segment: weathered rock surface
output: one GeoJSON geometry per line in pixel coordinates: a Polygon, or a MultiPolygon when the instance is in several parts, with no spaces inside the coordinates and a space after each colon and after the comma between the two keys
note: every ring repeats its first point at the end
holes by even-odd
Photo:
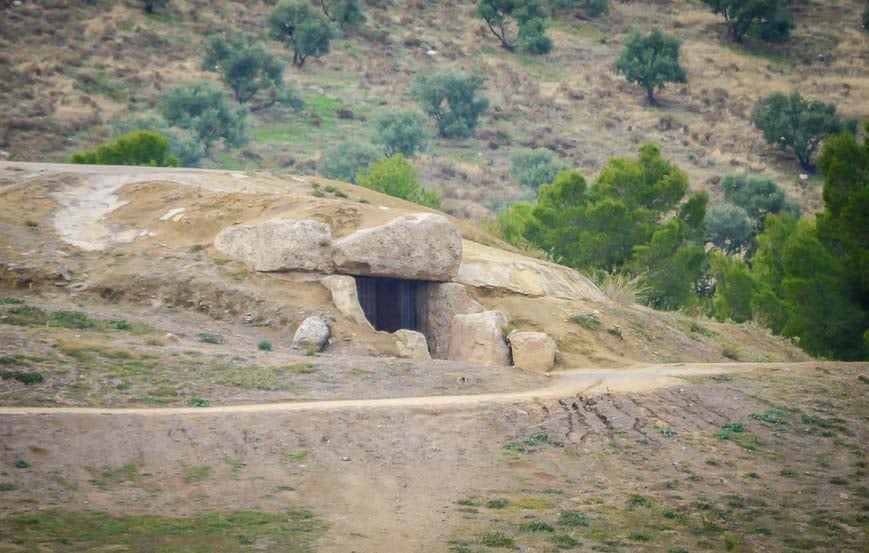
{"type": "Polygon", "coordinates": [[[333,303],[340,313],[347,317],[354,322],[372,329],[374,328],[367,319],[359,302],[355,278],[344,275],[331,275],[324,278],[320,281],[331,293],[333,303]]]}
{"type": "Polygon", "coordinates": [[[312,316],[305,319],[295,332],[292,345],[294,349],[308,351],[321,351],[329,339],[331,331],[328,325],[322,318],[316,316],[312,316]]]}
{"type": "Polygon", "coordinates": [[[457,274],[462,255],[462,241],[458,229],[444,217],[429,213],[418,213],[399,217],[383,225],[357,231],[335,242],[333,259],[337,272],[348,274],[436,281],[449,281],[457,274]]]}
{"type": "Polygon", "coordinates": [[[396,338],[396,343],[400,357],[404,358],[420,360],[429,360],[431,359],[426,338],[423,334],[415,331],[405,329],[401,329],[393,333],[396,338]]]}
{"type": "Polygon", "coordinates": [[[469,295],[467,289],[464,285],[456,283],[432,283],[424,288],[424,295],[422,299],[427,310],[427,315],[422,322],[424,326],[423,331],[429,338],[429,345],[432,356],[439,359],[447,359],[450,339],[450,328],[456,315],[472,313],[480,313],[486,309],[469,295]]]}
{"type": "Polygon", "coordinates": [[[610,301],[590,279],[574,270],[566,267],[533,259],[517,254],[497,249],[466,240],[463,245],[463,258],[455,281],[471,286],[495,288],[529,296],[552,296],[566,299],[605,302],[610,301]]]}
{"type": "Polygon", "coordinates": [[[236,225],[223,229],[214,240],[214,245],[218,251],[232,258],[243,262],[256,271],[295,271],[332,272],[333,268],[331,257],[331,231],[328,225],[307,219],[298,220],[284,219],[278,219],[249,225],[236,225]]]}
{"type": "Polygon", "coordinates": [[[506,315],[499,311],[483,311],[485,312],[460,315],[455,316],[451,326],[448,359],[452,360],[484,365],[500,365],[505,366],[510,364],[510,350],[504,339],[503,333],[508,323],[506,315]]]}
{"type": "Polygon", "coordinates": [[[551,370],[554,366],[557,347],[555,342],[550,336],[543,332],[513,331],[507,338],[511,348],[514,365],[525,369],[547,371],[551,370]]]}

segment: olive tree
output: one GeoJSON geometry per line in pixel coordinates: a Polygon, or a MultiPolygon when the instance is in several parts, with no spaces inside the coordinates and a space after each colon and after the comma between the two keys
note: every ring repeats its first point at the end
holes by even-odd
{"type": "Polygon", "coordinates": [[[281,0],[267,18],[271,37],[284,43],[286,47],[293,49],[293,65],[301,68],[309,56],[319,57],[330,52],[330,41],[335,35],[335,31],[326,19],[307,2],[300,0],[281,0]]]}
{"type": "Polygon", "coordinates": [[[481,77],[468,75],[452,69],[445,69],[433,75],[422,75],[417,78],[411,89],[411,96],[418,101],[425,112],[437,122],[439,136],[446,138],[467,138],[474,135],[479,116],[489,107],[489,99],[477,94],[484,81],[481,77]]]}
{"type": "Polygon", "coordinates": [[[228,94],[217,82],[207,80],[186,83],[162,93],[159,103],[160,112],[169,125],[191,130],[198,136],[208,150],[215,141],[222,140],[227,146],[236,147],[247,143],[246,124],[247,110],[242,106],[234,105],[228,94]]]}
{"type": "Polygon", "coordinates": [[[636,83],[645,89],[649,103],[655,105],[654,90],[663,88],[669,82],[683,83],[687,82],[687,75],[685,69],[679,64],[680,42],[677,37],[663,32],[657,28],[653,28],[649,34],[644,35],[637,30],[632,31],[625,39],[625,46],[615,64],[615,69],[624,74],[628,82],[636,83]]]}

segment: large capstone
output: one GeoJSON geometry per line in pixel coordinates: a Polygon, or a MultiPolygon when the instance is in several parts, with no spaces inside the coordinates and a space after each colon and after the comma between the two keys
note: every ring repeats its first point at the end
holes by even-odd
{"type": "Polygon", "coordinates": [[[331,231],[328,225],[307,219],[299,220],[277,219],[260,223],[227,227],[218,234],[214,241],[215,248],[225,255],[246,264],[253,269],[259,271],[294,271],[331,272],[333,268],[331,257],[331,231]]]}
{"type": "Polygon", "coordinates": [[[443,216],[429,213],[418,213],[399,217],[383,225],[357,231],[335,242],[333,259],[337,272],[356,275],[435,281],[448,281],[457,275],[462,255],[462,239],[456,227],[443,216]]]}
{"type": "Polygon", "coordinates": [[[295,332],[292,345],[294,349],[305,351],[307,352],[312,351],[317,352],[321,351],[326,344],[330,336],[330,329],[328,325],[322,318],[316,316],[312,316],[305,319],[295,332]]]}
{"type": "Polygon", "coordinates": [[[513,364],[517,367],[533,370],[548,371],[552,369],[554,365],[557,348],[555,341],[548,335],[542,332],[514,331],[509,334],[507,338],[512,352],[513,364]]]}
{"type": "Polygon", "coordinates": [[[499,311],[487,311],[480,313],[467,314],[455,316],[451,325],[448,355],[449,360],[485,365],[499,366],[506,366],[510,364],[510,351],[504,337],[504,332],[508,324],[507,316],[499,311]]]}

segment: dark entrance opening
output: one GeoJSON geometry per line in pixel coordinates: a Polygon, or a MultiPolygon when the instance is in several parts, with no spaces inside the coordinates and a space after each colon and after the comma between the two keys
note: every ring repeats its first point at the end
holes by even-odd
{"type": "Polygon", "coordinates": [[[400,329],[420,331],[421,315],[419,297],[425,282],[401,279],[357,276],[356,280],[359,302],[368,321],[379,331],[394,332],[400,329]]]}

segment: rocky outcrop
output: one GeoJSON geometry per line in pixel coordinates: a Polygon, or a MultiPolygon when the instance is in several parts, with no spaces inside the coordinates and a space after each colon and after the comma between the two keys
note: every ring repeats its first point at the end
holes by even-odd
{"type": "Polygon", "coordinates": [[[320,280],[321,284],[330,290],[333,303],[340,313],[348,318],[357,324],[361,325],[373,330],[373,327],[367,319],[359,302],[355,278],[344,275],[330,275],[320,280]]]}
{"type": "Polygon", "coordinates": [[[512,353],[513,364],[518,367],[533,370],[550,371],[554,366],[557,347],[555,342],[548,334],[541,332],[514,331],[507,337],[512,353]]]}
{"type": "Polygon", "coordinates": [[[393,333],[396,338],[396,344],[400,357],[404,358],[420,360],[429,360],[431,359],[426,338],[423,334],[411,330],[401,329],[393,333]]]}
{"type": "Polygon", "coordinates": [[[333,268],[331,257],[331,231],[328,225],[307,219],[299,220],[277,219],[260,223],[227,227],[218,234],[214,241],[215,248],[223,254],[246,264],[254,270],[261,271],[296,271],[331,272],[333,268]]]}
{"type": "Polygon", "coordinates": [[[590,279],[572,269],[562,266],[533,259],[517,254],[493,248],[465,240],[463,247],[463,256],[461,265],[455,281],[471,286],[498,289],[529,296],[552,296],[566,299],[605,302],[610,301],[590,279]]]}
{"type": "Polygon", "coordinates": [[[505,366],[510,364],[510,352],[504,337],[504,330],[508,324],[507,316],[499,311],[485,311],[483,312],[455,316],[451,325],[448,355],[449,360],[485,365],[500,365],[505,366]]]}
{"type": "Polygon", "coordinates": [[[424,288],[423,303],[426,307],[427,315],[422,322],[424,326],[423,331],[429,339],[429,345],[432,356],[439,359],[447,359],[450,337],[450,328],[456,315],[481,312],[485,310],[482,305],[472,298],[464,285],[456,283],[432,283],[424,288]]]}
{"type": "Polygon", "coordinates": [[[331,332],[329,326],[322,318],[316,316],[312,316],[305,319],[295,332],[292,345],[294,349],[305,351],[321,351],[329,339],[331,332]]]}
{"type": "Polygon", "coordinates": [[[449,281],[457,274],[462,255],[462,241],[458,230],[444,216],[428,213],[419,213],[399,217],[385,224],[357,231],[335,242],[333,259],[337,272],[356,275],[435,281],[449,281]]]}

